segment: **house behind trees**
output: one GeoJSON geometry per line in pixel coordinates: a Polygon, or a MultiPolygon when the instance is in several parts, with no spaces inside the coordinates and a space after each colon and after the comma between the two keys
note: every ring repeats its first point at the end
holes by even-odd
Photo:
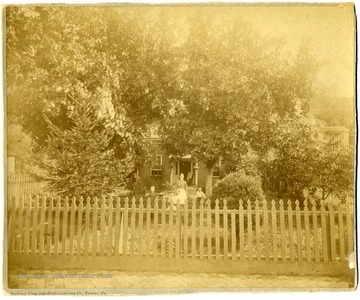
{"type": "MultiPolygon", "coordinates": [[[[146,187],[155,186],[157,190],[161,190],[165,185],[166,183],[175,184],[179,178],[180,174],[184,174],[184,179],[186,180],[189,187],[195,187],[199,186],[205,188],[207,172],[208,172],[206,165],[202,162],[196,160],[189,154],[181,156],[176,156],[168,152],[165,148],[162,139],[157,136],[153,136],[149,138],[152,148],[151,160],[144,164],[138,171],[138,175],[143,183],[146,187]]],[[[219,161],[216,165],[212,173],[212,180],[213,186],[224,174],[225,170],[225,166],[219,161]]]]}

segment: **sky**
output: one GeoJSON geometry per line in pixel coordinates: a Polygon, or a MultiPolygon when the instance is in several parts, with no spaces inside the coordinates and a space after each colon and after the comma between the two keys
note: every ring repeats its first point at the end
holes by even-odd
{"type": "MultiPolygon", "coordinates": [[[[294,54],[297,52],[299,44],[303,42],[309,46],[314,56],[315,61],[319,62],[318,80],[315,84],[315,88],[325,88],[330,94],[338,97],[353,98],[355,94],[355,57],[356,53],[355,42],[355,19],[354,6],[350,4],[323,3],[319,4],[280,4],[270,3],[259,5],[239,3],[241,5],[226,5],[204,10],[205,12],[215,10],[225,26],[227,25],[226,16],[232,15],[249,23],[254,30],[259,34],[259,38],[282,38],[284,42],[284,49],[294,54]]],[[[188,10],[186,4],[182,4],[182,8],[174,8],[181,16],[180,9],[185,15],[188,10]]]]}
{"type": "Polygon", "coordinates": [[[324,85],[336,85],[336,94],[340,97],[354,97],[355,87],[355,19],[354,10],[352,5],[344,5],[340,6],[333,4],[331,6],[319,5],[307,6],[303,5],[299,6],[272,6],[242,7],[242,16],[249,22],[263,35],[277,37],[284,37],[287,49],[291,51],[295,51],[301,40],[309,41],[315,57],[319,61],[323,62],[318,74],[319,84],[324,85]]]}
{"type": "MultiPolygon", "coordinates": [[[[282,38],[284,42],[284,49],[295,55],[300,43],[305,42],[312,51],[315,60],[321,64],[318,73],[318,82],[315,83],[315,87],[324,88],[331,94],[340,97],[353,98],[355,93],[355,19],[354,6],[350,4],[323,3],[319,4],[274,4],[250,4],[241,3],[236,5],[224,4],[220,7],[205,8],[204,13],[216,11],[217,15],[225,26],[227,26],[226,17],[232,15],[247,22],[258,33],[259,39],[265,38],[282,38]]],[[[173,9],[166,8],[164,13],[174,10],[177,17],[182,18],[192,10],[201,10],[201,7],[188,8],[187,4],[181,3],[181,8],[177,7],[173,9]]]]}

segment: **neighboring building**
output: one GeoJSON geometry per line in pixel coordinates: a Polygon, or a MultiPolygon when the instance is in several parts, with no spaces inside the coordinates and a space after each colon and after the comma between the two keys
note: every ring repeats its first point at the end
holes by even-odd
{"type": "Polygon", "coordinates": [[[6,164],[7,169],[7,173],[8,175],[13,174],[15,174],[15,156],[11,155],[8,155],[7,158],[7,166],[6,164]]]}
{"type": "MultiPolygon", "coordinates": [[[[205,191],[206,177],[208,171],[204,163],[195,161],[189,154],[181,157],[176,157],[168,153],[164,147],[161,139],[157,137],[151,137],[150,141],[153,147],[153,153],[151,162],[145,164],[142,168],[138,170],[138,175],[148,190],[153,184],[157,190],[162,189],[166,183],[174,184],[178,180],[181,173],[184,174],[184,178],[187,182],[189,186],[201,186],[205,191]]],[[[223,168],[219,162],[215,167],[212,175],[213,185],[220,179],[223,174],[223,168]]]]}
{"type": "Polygon", "coordinates": [[[303,118],[305,122],[310,125],[315,129],[316,133],[316,137],[319,143],[323,145],[328,145],[332,152],[333,151],[342,147],[348,147],[350,139],[350,130],[343,126],[329,126],[324,120],[317,119],[314,115],[310,114],[303,118]]]}
{"type": "Polygon", "coordinates": [[[342,147],[348,147],[349,145],[349,136],[350,130],[343,126],[320,126],[316,127],[317,138],[319,142],[325,145],[328,145],[331,151],[334,151],[342,147]]]}

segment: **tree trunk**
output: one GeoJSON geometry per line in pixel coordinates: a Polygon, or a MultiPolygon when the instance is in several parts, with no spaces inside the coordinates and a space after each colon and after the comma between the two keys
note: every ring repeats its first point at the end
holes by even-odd
{"type": "Polygon", "coordinates": [[[207,169],[206,184],[205,191],[206,197],[209,197],[212,193],[212,173],[215,165],[210,166],[212,167],[207,167],[207,169]]]}

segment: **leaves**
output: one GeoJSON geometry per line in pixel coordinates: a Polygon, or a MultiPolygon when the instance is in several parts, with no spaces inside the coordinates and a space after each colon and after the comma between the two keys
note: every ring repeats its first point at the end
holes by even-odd
{"type": "Polygon", "coordinates": [[[337,196],[341,199],[343,199],[345,194],[351,191],[354,187],[355,176],[354,171],[354,157],[352,149],[344,147],[332,151],[330,148],[325,146],[320,149],[316,158],[316,168],[314,168],[314,179],[311,186],[320,188],[322,193],[322,200],[325,200],[328,196],[332,194],[337,196]]]}
{"type": "Polygon", "coordinates": [[[318,153],[310,130],[301,120],[308,110],[318,66],[306,44],[300,45],[298,53],[292,56],[283,49],[281,40],[262,38],[234,12],[202,7],[184,11],[178,8],[128,7],[79,7],[41,6],[35,7],[6,7],[6,75],[8,116],[16,117],[25,134],[30,135],[40,147],[49,147],[49,154],[63,162],[64,174],[68,171],[72,174],[86,172],[77,162],[81,155],[73,149],[84,149],[84,163],[94,165],[93,175],[107,167],[93,158],[95,152],[107,162],[111,158],[132,160],[139,168],[148,156],[150,149],[145,141],[156,124],[170,153],[175,155],[192,154],[193,158],[205,163],[211,168],[220,158],[229,165],[252,174],[260,173],[269,181],[283,177],[290,185],[299,189],[313,182],[312,174],[318,169],[314,159],[318,153]],[[97,132],[97,143],[91,140],[92,132],[97,132]],[[85,101],[91,108],[88,112],[84,105],[85,101]],[[73,161],[69,166],[65,161],[73,161]]]}
{"type": "Polygon", "coordinates": [[[265,199],[264,196],[261,185],[261,181],[259,177],[249,176],[243,173],[232,172],[234,173],[230,173],[217,183],[213,191],[213,199],[217,199],[222,200],[227,199],[227,204],[229,209],[239,209],[239,200],[242,200],[245,204],[249,200],[254,207],[256,200],[261,202],[265,199]]]}
{"type": "Polygon", "coordinates": [[[112,191],[117,187],[122,187],[126,183],[127,177],[133,169],[133,164],[130,157],[125,153],[123,153],[123,159],[116,158],[114,148],[109,146],[114,134],[114,130],[104,127],[104,123],[98,115],[98,109],[80,92],[74,99],[77,103],[69,113],[68,117],[72,120],[72,127],[67,130],[60,128],[53,124],[47,119],[50,129],[50,133],[42,160],[47,173],[46,179],[50,182],[48,187],[51,191],[63,196],[78,196],[88,197],[101,196],[112,191]]]}
{"type": "Polygon", "coordinates": [[[310,81],[303,78],[314,76],[310,67],[304,72],[297,72],[311,57],[305,52],[292,59],[279,47],[279,41],[256,39],[256,33],[246,24],[230,13],[225,26],[218,27],[222,14],[215,12],[209,12],[204,9],[190,14],[187,20],[188,32],[181,55],[184,67],[179,73],[179,78],[183,87],[173,103],[178,103],[176,110],[173,106],[162,120],[162,134],[171,153],[178,154],[190,153],[197,159],[211,165],[221,157],[226,162],[234,163],[235,158],[245,154],[250,151],[257,151],[261,155],[267,152],[275,142],[274,138],[282,129],[278,126],[288,118],[301,116],[306,111],[311,89],[310,81]]]}

